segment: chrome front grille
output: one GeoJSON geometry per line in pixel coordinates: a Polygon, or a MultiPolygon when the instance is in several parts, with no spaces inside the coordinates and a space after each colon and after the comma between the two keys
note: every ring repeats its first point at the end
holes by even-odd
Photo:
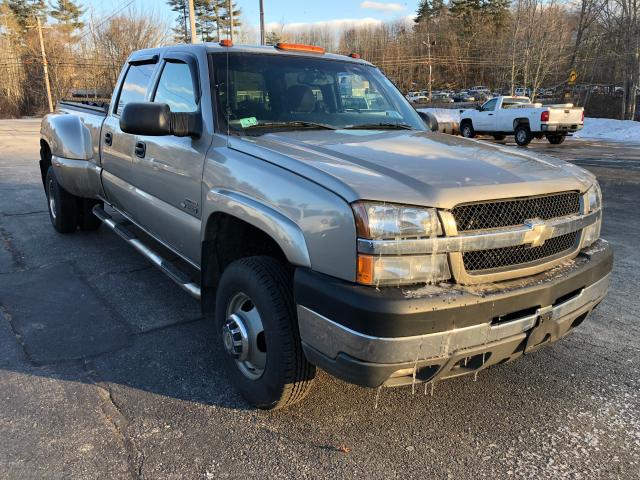
{"type": "Polygon", "coordinates": [[[491,273],[506,267],[513,268],[526,267],[544,261],[549,261],[569,254],[576,249],[579,232],[574,232],[549,239],[541,246],[533,247],[526,245],[522,245],[486,250],[463,252],[462,256],[465,269],[470,274],[491,273]]]}
{"type": "MultiPolygon", "coordinates": [[[[552,222],[579,215],[581,211],[581,201],[579,192],[563,192],[554,194],[499,200],[489,202],[458,205],[451,212],[459,235],[472,235],[493,232],[506,231],[529,224],[531,220],[552,222]]],[[[530,267],[534,267],[567,257],[578,250],[581,236],[581,229],[549,238],[540,245],[533,241],[528,244],[524,238],[522,244],[493,248],[464,251],[458,256],[463,271],[459,280],[469,282],[475,277],[478,281],[482,278],[487,280],[498,273],[503,277],[511,273],[516,277],[530,267]]]]}
{"type": "Polygon", "coordinates": [[[457,206],[451,211],[456,223],[458,232],[463,232],[475,230],[482,230],[521,225],[527,220],[538,218],[544,220],[578,214],[580,210],[580,196],[578,192],[564,192],[556,194],[500,200],[490,202],[466,204],[457,206]]]}

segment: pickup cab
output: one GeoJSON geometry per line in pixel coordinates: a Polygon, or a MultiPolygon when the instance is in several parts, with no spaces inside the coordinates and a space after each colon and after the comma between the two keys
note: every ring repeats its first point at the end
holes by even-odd
{"type": "Polygon", "coordinates": [[[299,402],[311,388],[317,366],[343,380],[367,387],[396,386],[444,380],[508,362],[555,342],[580,324],[607,294],[613,252],[601,237],[602,199],[595,176],[569,163],[428,131],[417,112],[378,68],[360,58],[331,54],[318,47],[284,43],[266,47],[234,46],[217,44],[181,45],[134,52],[124,66],[108,106],[62,103],[42,120],[40,168],[52,226],[61,234],[109,228],[201,303],[202,310],[213,320],[228,377],[250,404],[268,410],[299,402]],[[376,98],[376,108],[354,108],[354,97],[376,98]]]}
{"type": "Polygon", "coordinates": [[[532,104],[528,97],[520,96],[511,97],[507,96],[500,96],[489,100],[476,109],[462,110],[460,114],[460,131],[463,136],[469,138],[482,134],[491,135],[497,140],[502,140],[508,135],[514,135],[516,143],[520,146],[527,146],[533,138],[542,138],[544,135],[551,144],[562,144],[566,136],[583,128],[584,120],[584,111],[582,107],[575,107],[571,104],[545,105],[538,103],[532,104]]]}

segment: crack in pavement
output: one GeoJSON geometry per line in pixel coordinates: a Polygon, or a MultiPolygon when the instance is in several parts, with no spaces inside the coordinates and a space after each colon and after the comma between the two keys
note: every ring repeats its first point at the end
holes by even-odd
{"type": "Polygon", "coordinates": [[[97,392],[102,401],[101,409],[100,413],[105,424],[113,433],[115,437],[121,444],[127,455],[127,466],[132,479],[142,479],[145,459],[144,453],[127,432],[130,425],[130,421],[119,406],[110,387],[108,382],[104,381],[99,375],[91,362],[85,361],[83,364],[83,368],[90,383],[97,388],[97,392]]]}
{"type": "Polygon", "coordinates": [[[24,256],[20,252],[13,242],[13,238],[0,224],[0,241],[5,248],[9,253],[11,255],[12,261],[17,271],[23,271],[26,267],[24,260],[24,256]]]}
{"type": "Polygon", "coordinates": [[[7,217],[14,217],[25,216],[42,214],[46,214],[50,213],[46,210],[38,210],[36,211],[23,212],[11,213],[0,213],[0,217],[4,218],[7,217]]]}
{"type": "Polygon", "coordinates": [[[33,366],[37,366],[37,363],[32,359],[27,350],[21,334],[17,331],[13,322],[13,318],[11,314],[4,305],[0,304],[0,313],[6,320],[13,335],[20,346],[22,351],[25,356],[26,360],[33,366]]]}

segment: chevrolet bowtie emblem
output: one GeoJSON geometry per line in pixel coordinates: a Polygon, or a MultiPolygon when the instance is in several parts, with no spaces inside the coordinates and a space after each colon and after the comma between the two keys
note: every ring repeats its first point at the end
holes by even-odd
{"type": "Polygon", "coordinates": [[[543,245],[547,240],[553,236],[555,229],[554,227],[546,225],[541,219],[534,219],[530,220],[525,220],[524,224],[531,229],[524,234],[524,243],[529,244],[533,247],[537,247],[543,245]]]}

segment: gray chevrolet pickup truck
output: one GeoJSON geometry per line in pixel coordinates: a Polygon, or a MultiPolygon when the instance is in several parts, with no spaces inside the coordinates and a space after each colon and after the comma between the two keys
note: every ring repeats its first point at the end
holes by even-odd
{"type": "Polygon", "coordinates": [[[63,103],[42,121],[40,167],[52,225],[60,233],[109,227],[199,301],[204,312],[213,314],[229,379],[252,406],[271,410],[298,402],[309,391],[317,366],[345,381],[368,387],[410,385],[463,375],[512,360],[558,340],[580,324],[607,294],[613,256],[607,241],[601,240],[602,202],[600,189],[593,175],[572,164],[510,148],[431,132],[420,116],[379,69],[356,56],[332,55],[317,47],[282,43],[270,48],[224,44],[181,45],[134,52],[125,64],[109,105],[63,103]]]}

